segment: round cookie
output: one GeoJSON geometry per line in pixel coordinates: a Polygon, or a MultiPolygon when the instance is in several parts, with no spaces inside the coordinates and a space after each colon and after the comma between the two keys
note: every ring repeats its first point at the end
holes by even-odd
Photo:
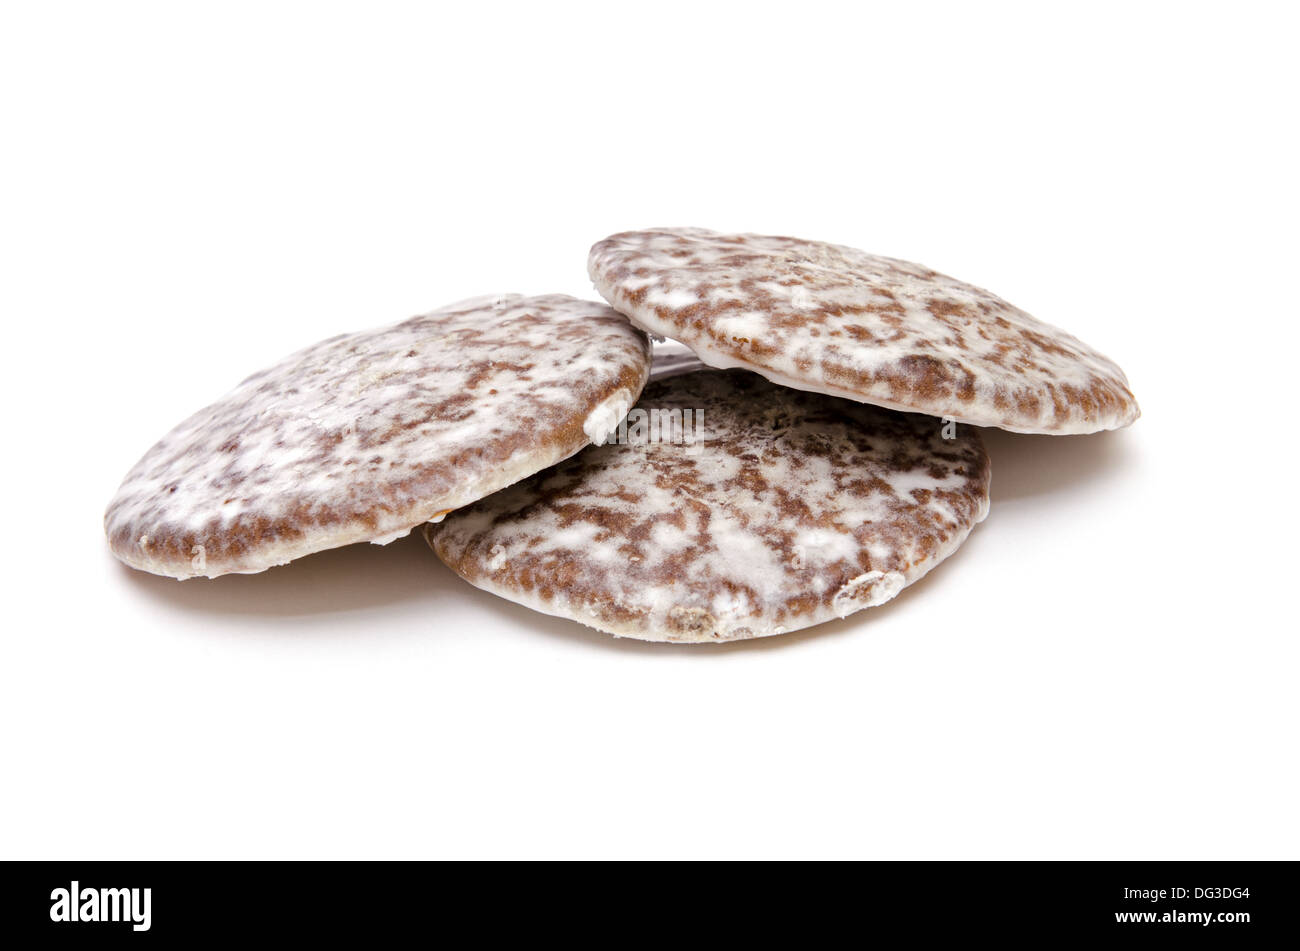
{"type": "Polygon", "coordinates": [[[366,540],[383,543],[559,461],[608,433],[635,401],[648,377],[650,341],[605,305],[560,295],[533,297],[507,295],[472,299],[397,324],[324,340],[245,380],[233,391],[175,427],[134,465],[106,510],[105,528],[113,554],[131,567],[179,578],[260,571],[313,552],[366,540]]]}
{"type": "Polygon", "coordinates": [[[990,466],[976,429],[774,385],[751,373],[705,370],[651,382],[627,421],[625,441],[589,448],[568,460],[426,527],[426,538],[443,561],[471,584],[537,611],[568,618],[616,635],[656,641],[715,642],[791,632],[885,602],[952,553],[987,512],[990,466]],[[656,431],[663,435],[667,410],[669,441],[637,432],[638,410],[661,411],[656,431]]]}
{"type": "Polygon", "coordinates": [[[1077,434],[1124,427],[1140,415],[1122,369],[1078,339],[1036,319],[993,294],[918,265],[831,244],[777,236],[721,234],[702,229],[680,228],[625,232],[595,243],[589,255],[589,273],[597,289],[611,304],[644,330],[684,342],[711,366],[749,368],[778,383],[889,407],[1026,433],[1077,434]]]}

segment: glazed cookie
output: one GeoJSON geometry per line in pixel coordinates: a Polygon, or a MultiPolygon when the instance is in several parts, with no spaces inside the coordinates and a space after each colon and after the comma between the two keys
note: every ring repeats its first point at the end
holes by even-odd
{"type": "Polygon", "coordinates": [[[129,472],[105,513],[105,529],[114,555],[134,568],[179,578],[257,572],[307,554],[360,541],[385,542],[566,458],[610,431],[633,404],[648,378],[650,342],[621,316],[602,304],[556,295],[533,297],[508,295],[468,300],[388,327],[335,337],[307,348],[250,377],[223,398],[194,414],[161,439],[129,472]]]}
{"type": "Polygon", "coordinates": [[[565,462],[426,527],[426,537],[441,559],[471,584],[539,611],[568,618],[616,635],[656,641],[716,642],[790,632],[885,602],[951,554],[987,512],[990,466],[975,429],[774,385],[751,373],[704,370],[652,382],[619,431],[620,442],[589,448],[565,462]]]}
{"type": "Polygon", "coordinates": [[[821,242],[752,234],[726,235],[698,228],[624,232],[600,241],[591,248],[588,270],[596,288],[614,307],[648,332],[682,341],[710,366],[749,368],[780,384],[899,409],[1027,433],[1070,434],[1120,428],[1133,422],[1140,413],[1122,369],[1078,339],[1036,319],[993,294],[918,265],[821,242]]]}

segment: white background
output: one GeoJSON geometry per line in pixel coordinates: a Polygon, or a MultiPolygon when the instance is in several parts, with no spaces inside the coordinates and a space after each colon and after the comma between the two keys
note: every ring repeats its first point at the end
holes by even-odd
{"type": "Polygon", "coordinates": [[[0,685],[0,857],[36,858],[571,856],[1223,858],[1300,857],[1295,618],[1297,271],[1296,21],[1287,6],[1113,5],[709,4],[632,5],[6,4],[0,18],[0,309],[4,322],[4,603],[0,685]],[[263,365],[318,338],[403,318],[470,295],[508,291],[594,294],[584,272],[587,247],[610,232],[661,224],[804,235],[919,261],[992,290],[1083,338],[1125,366],[1145,414],[1129,431],[1091,437],[991,436],[993,512],[953,558],[890,605],[793,636],[717,648],[624,642],[516,607],[462,584],[416,539],[321,554],[259,576],[176,582],[129,571],[108,555],[101,514],[125,470],[170,426],[263,365]]]}

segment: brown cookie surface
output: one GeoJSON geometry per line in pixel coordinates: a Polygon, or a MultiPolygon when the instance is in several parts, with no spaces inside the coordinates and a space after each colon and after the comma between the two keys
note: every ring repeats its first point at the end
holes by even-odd
{"type": "Polygon", "coordinates": [[[467,300],[394,325],[323,340],[250,377],[220,400],[192,415],[160,440],[130,471],[106,511],[105,527],[113,554],[132,567],[178,578],[259,571],[312,552],[360,541],[384,542],[565,458],[607,433],[633,403],[647,380],[651,352],[646,337],[605,305],[560,295],[529,297],[508,295],[467,300]]]}
{"type": "Polygon", "coordinates": [[[752,373],[705,370],[651,382],[620,432],[627,441],[588,448],[572,458],[424,528],[437,555],[468,582],[504,598],[617,635],[660,641],[709,642],[766,636],[796,630],[887,601],[954,551],[987,512],[990,465],[975,429],[952,426],[947,440],[939,420],[773,385],[752,373]]]}
{"type": "Polygon", "coordinates": [[[1032,433],[1071,434],[1118,428],[1133,423],[1140,413],[1122,369],[1075,337],[1040,321],[989,292],[909,262],[872,255],[847,247],[786,237],[745,234],[729,235],[693,228],[624,232],[594,244],[587,265],[596,288],[613,306],[649,332],[682,341],[711,366],[748,368],[784,385],[974,424],[1032,433]]]}

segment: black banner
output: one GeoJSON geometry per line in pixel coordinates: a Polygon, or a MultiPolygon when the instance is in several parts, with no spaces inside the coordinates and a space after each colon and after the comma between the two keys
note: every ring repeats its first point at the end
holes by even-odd
{"type": "Polygon", "coordinates": [[[1295,942],[1294,863],[1116,863],[1040,862],[763,864],[666,863],[597,865],[274,862],[42,862],[3,864],[2,933],[48,944],[62,940],[134,943],[199,938],[293,937],[367,942],[416,935],[453,939],[467,923],[481,939],[518,931],[538,939],[572,935],[609,941],[642,938],[733,940],[746,932],[773,939],[829,940],[847,926],[855,936],[1082,938],[1149,943],[1152,938],[1229,944],[1295,942]]]}

